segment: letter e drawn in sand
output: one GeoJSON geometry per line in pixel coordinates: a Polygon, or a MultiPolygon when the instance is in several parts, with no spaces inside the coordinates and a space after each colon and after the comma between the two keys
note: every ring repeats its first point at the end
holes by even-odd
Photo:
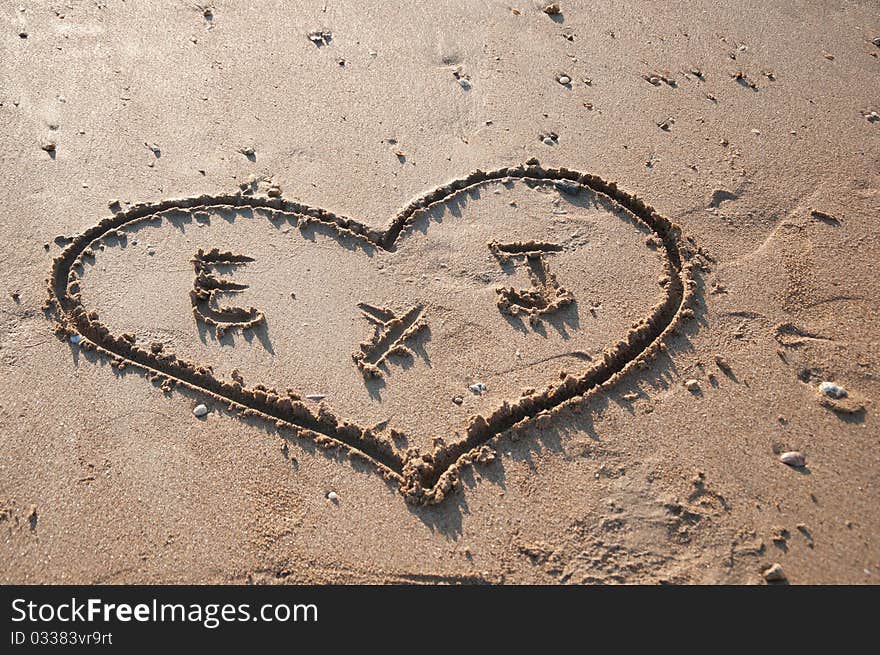
{"type": "Polygon", "coordinates": [[[219,294],[239,293],[249,287],[247,285],[236,283],[219,276],[214,269],[218,267],[233,267],[243,265],[254,260],[248,256],[226,252],[221,252],[216,247],[206,252],[199,248],[192,260],[196,274],[190,295],[194,314],[197,321],[215,327],[217,338],[222,338],[229,329],[239,328],[243,330],[254,327],[265,320],[264,314],[253,307],[247,309],[231,306],[219,306],[215,297],[219,294]]]}
{"type": "Polygon", "coordinates": [[[489,249],[503,267],[513,260],[526,262],[529,278],[533,285],[532,289],[517,289],[513,287],[496,287],[498,309],[503,313],[516,316],[522,313],[527,315],[531,325],[536,326],[542,316],[550,314],[574,302],[574,297],[570,292],[560,285],[545,260],[545,255],[563,250],[559,244],[532,241],[503,244],[494,242],[489,243],[489,249]]]}
{"type": "Polygon", "coordinates": [[[388,357],[394,355],[412,355],[412,352],[405,342],[427,326],[423,305],[414,305],[401,316],[386,307],[376,307],[361,301],[358,306],[366,319],[375,325],[374,335],[371,340],[360,344],[360,349],[352,353],[353,360],[366,379],[383,378],[382,364],[386,362],[388,357]]]}

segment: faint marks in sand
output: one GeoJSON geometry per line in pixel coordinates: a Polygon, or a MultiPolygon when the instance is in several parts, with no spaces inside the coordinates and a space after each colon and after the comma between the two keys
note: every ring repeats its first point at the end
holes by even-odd
{"type": "Polygon", "coordinates": [[[27,533],[36,531],[39,523],[39,513],[36,505],[31,505],[27,507],[23,507],[10,500],[0,500],[0,533],[5,532],[7,539],[12,537],[15,534],[27,533]]]}
{"type": "Polygon", "coordinates": [[[563,532],[549,540],[519,540],[514,542],[515,551],[548,576],[562,583],[579,584],[636,583],[691,583],[739,579],[754,569],[753,560],[764,552],[763,542],[746,532],[719,537],[717,526],[710,531],[707,526],[726,517],[731,510],[724,496],[709,485],[704,472],[697,472],[684,493],[671,495],[653,492],[652,485],[660,484],[654,476],[652,482],[638,481],[631,475],[610,475],[612,492],[605,500],[607,511],[604,515],[574,520],[563,532]],[[744,565],[744,561],[752,562],[752,566],[744,565]]]}

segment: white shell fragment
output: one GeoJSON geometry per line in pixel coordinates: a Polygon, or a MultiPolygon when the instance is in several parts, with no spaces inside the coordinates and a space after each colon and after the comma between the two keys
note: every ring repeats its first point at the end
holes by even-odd
{"type": "Polygon", "coordinates": [[[700,389],[699,381],[695,379],[689,379],[684,382],[684,385],[688,391],[695,393],[699,391],[700,389]]]}
{"type": "Polygon", "coordinates": [[[339,496],[338,498],[338,494],[334,491],[331,491],[327,493],[326,498],[332,502],[334,503],[338,502],[339,496]]]}
{"type": "Polygon", "coordinates": [[[847,396],[847,392],[845,388],[832,382],[825,381],[825,382],[820,383],[818,388],[820,392],[831,398],[839,399],[847,396]]]}
{"type": "Polygon", "coordinates": [[[487,386],[481,382],[477,382],[467,387],[471,392],[477,395],[481,395],[488,390],[487,386]]]}
{"type": "Polygon", "coordinates": [[[205,404],[198,404],[193,410],[193,414],[197,417],[202,417],[208,414],[209,411],[205,404]]]}
{"type": "Polygon", "coordinates": [[[324,394],[308,394],[304,396],[306,399],[314,401],[318,401],[322,400],[327,396],[324,394]]]}
{"type": "Polygon", "coordinates": [[[789,451],[781,454],[779,458],[781,462],[789,466],[797,468],[805,466],[805,458],[804,454],[798,451],[789,451]]]}

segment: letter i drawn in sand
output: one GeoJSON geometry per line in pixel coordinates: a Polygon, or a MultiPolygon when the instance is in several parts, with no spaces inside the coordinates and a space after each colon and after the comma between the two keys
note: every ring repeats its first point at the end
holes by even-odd
{"type": "Polygon", "coordinates": [[[513,287],[499,287],[495,290],[498,295],[497,306],[502,313],[516,316],[521,313],[526,314],[531,325],[537,325],[541,316],[550,314],[574,302],[574,298],[570,291],[560,285],[545,260],[546,255],[563,251],[562,246],[551,243],[531,241],[503,244],[495,242],[488,243],[490,250],[503,267],[512,260],[523,260],[527,265],[528,276],[533,285],[532,289],[517,289],[513,287]]]}
{"type": "Polygon", "coordinates": [[[398,316],[394,311],[384,307],[377,307],[360,301],[358,306],[363,316],[375,326],[374,334],[371,340],[360,344],[360,349],[352,353],[353,360],[366,379],[379,378],[384,377],[381,367],[391,355],[413,355],[412,350],[406,345],[406,341],[427,326],[423,306],[417,304],[406,311],[402,316],[398,316]]]}
{"type": "Polygon", "coordinates": [[[235,267],[254,261],[251,257],[230,252],[221,252],[216,248],[206,252],[199,248],[192,260],[196,275],[190,295],[196,320],[215,327],[217,338],[221,339],[228,330],[236,328],[245,329],[252,328],[266,320],[264,314],[253,307],[247,309],[231,306],[219,306],[216,301],[216,296],[220,294],[239,293],[248,288],[248,285],[240,284],[218,276],[214,267],[235,267]]]}

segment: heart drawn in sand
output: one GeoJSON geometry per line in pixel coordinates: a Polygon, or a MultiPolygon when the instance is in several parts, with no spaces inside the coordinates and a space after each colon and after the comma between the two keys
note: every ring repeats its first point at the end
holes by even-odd
{"type": "Polygon", "coordinates": [[[166,391],[181,385],[236,414],[268,421],[303,438],[369,462],[411,502],[438,503],[456,487],[461,466],[494,458],[492,442],[513,431],[548,420],[554,409],[604,391],[623,375],[655,354],[680,318],[691,315],[693,251],[675,226],[640,200],[598,177],[565,169],[545,169],[533,160],[523,166],[476,172],[426,193],[402,209],[384,229],[292,201],[242,194],[197,197],[133,205],[78,235],[55,261],[48,284],[50,308],[60,336],[74,336],[80,348],[102,354],[117,369],[137,369],[166,391]]]}

